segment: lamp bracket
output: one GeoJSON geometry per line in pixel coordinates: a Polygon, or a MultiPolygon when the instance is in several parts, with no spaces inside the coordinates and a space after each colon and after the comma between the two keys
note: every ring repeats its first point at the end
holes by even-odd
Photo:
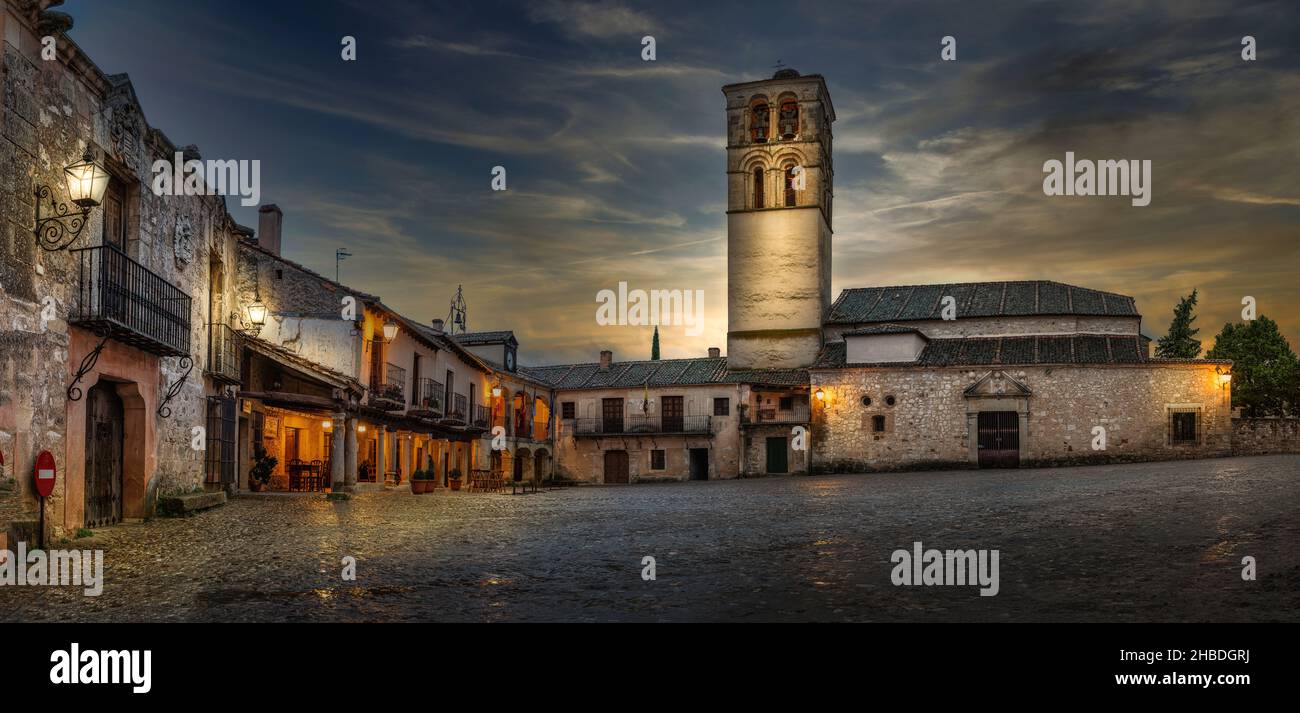
{"type": "Polygon", "coordinates": [[[77,239],[85,227],[91,208],[87,206],[79,212],[72,212],[66,203],[60,203],[54,198],[51,186],[43,184],[35,188],[35,233],[39,245],[47,251],[58,251],[66,248],[77,239]],[[41,208],[44,201],[49,201],[50,214],[42,218],[41,208]]]}

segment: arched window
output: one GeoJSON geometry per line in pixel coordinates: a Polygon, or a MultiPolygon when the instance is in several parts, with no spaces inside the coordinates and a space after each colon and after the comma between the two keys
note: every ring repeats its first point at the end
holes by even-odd
{"type": "Polygon", "coordinates": [[[769,107],[766,102],[760,102],[753,105],[751,112],[751,117],[750,128],[752,141],[758,143],[766,142],[770,135],[769,129],[770,115],[769,107]]]}
{"type": "Polygon", "coordinates": [[[753,172],[753,208],[756,209],[765,207],[764,186],[764,170],[760,167],[756,167],[753,172]]]}
{"type": "Polygon", "coordinates": [[[793,208],[796,204],[795,172],[795,166],[790,166],[785,169],[784,206],[793,208]]]}
{"type": "Polygon", "coordinates": [[[798,132],[799,122],[799,110],[797,101],[793,100],[782,101],[780,106],[779,117],[779,128],[780,138],[784,140],[794,139],[798,132]]]}

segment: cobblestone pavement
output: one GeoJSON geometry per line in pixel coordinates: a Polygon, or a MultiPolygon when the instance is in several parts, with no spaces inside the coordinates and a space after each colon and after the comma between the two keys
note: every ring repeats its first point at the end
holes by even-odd
{"type": "Polygon", "coordinates": [[[1267,621],[1300,619],[1300,455],[1016,471],[970,471],[771,478],[755,480],[581,488],[528,495],[370,493],[337,503],[315,496],[250,496],[187,519],[163,519],[101,530],[91,541],[106,552],[104,592],[94,599],[71,587],[0,587],[0,621],[86,621],[649,620],[1267,621]],[[982,598],[975,587],[893,587],[890,554],[918,540],[930,549],[999,549],[1000,594],[982,598]],[[1248,554],[1258,561],[1258,581],[1242,581],[1240,560],[1248,554]],[[357,558],[357,581],[342,582],[340,560],[347,554],[357,558]],[[643,582],[641,560],[656,557],[657,580],[643,582]]]}

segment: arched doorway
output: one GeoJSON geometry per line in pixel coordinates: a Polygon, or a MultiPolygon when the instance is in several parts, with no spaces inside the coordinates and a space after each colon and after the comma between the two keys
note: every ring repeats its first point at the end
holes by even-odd
{"type": "Polygon", "coordinates": [[[530,452],[526,449],[521,449],[515,455],[513,459],[513,468],[512,479],[516,482],[523,481],[529,474],[531,462],[530,452]]]}
{"type": "Polygon", "coordinates": [[[550,457],[548,452],[544,449],[536,452],[534,458],[535,462],[534,469],[534,478],[540,481],[547,480],[550,476],[550,457]]]}
{"type": "Polygon", "coordinates": [[[124,406],[116,391],[116,385],[101,380],[87,392],[86,460],[85,469],[85,501],[84,518],[86,527],[97,527],[121,522],[123,514],[123,500],[124,480],[123,476],[124,406]]]}

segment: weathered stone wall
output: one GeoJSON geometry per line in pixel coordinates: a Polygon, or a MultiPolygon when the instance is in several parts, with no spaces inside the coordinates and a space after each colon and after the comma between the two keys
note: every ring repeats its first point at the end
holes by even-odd
{"type": "MultiPolygon", "coordinates": [[[[79,255],[70,250],[102,244],[104,209],[92,209],[81,234],[67,249],[51,251],[38,247],[34,231],[35,186],[50,185],[54,199],[76,212],[66,196],[63,167],[78,160],[88,145],[124,187],[125,253],[190,296],[192,372],[169,405],[172,417],[164,419],[154,414],[163,393],[186,372],[177,356],[158,359],[113,340],[109,353],[125,350],[121,358],[107,359],[77,385],[85,392],[101,374],[138,383],[131,399],[151,422],[135,434],[151,433],[149,442],[127,443],[128,449],[146,447],[154,469],[144,474],[145,488],[126,491],[136,501],[124,504],[129,517],[147,513],[152,492],[190,490],[202,485],[203,453],[191,448],[191,428],[205,425],[205,399],[214,387],[203,378],[213,297],[209,287],[209,264],[231,261],[230,222],[219,196],[154,196],[149,184],[154,159],[172,160],[176,148],[160,133],[146,124],[126,75],[107,76],[59,35],[57,60],[42,60],[33,4],[4,2],[0,17],[3,39],[3,103],[0,107],[0,447],[18,472],[29,472],[39,450],[51,450],[62,475],[52,505],[66,517],[52,523],[56,531],[80,525],[81,507],[77,497],[84,463],[84,441],[74,440],[70,423],[85,421],[85,400],[69,401],[65,390],[82,359],[100,340],[67,322],[78,303],[79,255]]],[[[36,502],[20,478],[26,508],[33,511],[36,502]]],[[[51,212],[46,200],[41,212],[51,212]]]]}
{"type": "Polygon", "coordinates": [[[1232,452],[1236,455],[1258,455],[1278,453],[1300,453],[1300,418],[1233,418],[1232,423],[1232,452]]]}
{"type": "MultiPolygon", "coordinates": [[[[1152,460],[1225,455],[1230,451],[1229,410],[1212,365],[1166,365],[1128,366],[1037,366],[1006,370],[1008,375],[1028,386],[1033,394],[1023,401],[1021,465],[1041,465],[1133,460],[1152,460]],[[1169,446],[1167,407],[1200,406],[1202,443],[1195,446],[1169,446]],[[1106,428],[1107,443],[1105,451],[1092,450],[1093,426],[1106,428]]],[[[862,471],[938,467],[973,467],[976,457],[973,408],[984,408],[969,401],[962,393],[991,370],[987,369],[855,368],[812,372],[812,388],[826,391],[825,402],[814,401],[813,436],[813,471],[862,471]],[[872,416],[885,417],[885,432],[872,432],[872,416]],[[862,405],[862,396],[871,396],[871,406],[862,405]]],[[[995,410],[1018,410],[1015,398],[995,410]]]]}

